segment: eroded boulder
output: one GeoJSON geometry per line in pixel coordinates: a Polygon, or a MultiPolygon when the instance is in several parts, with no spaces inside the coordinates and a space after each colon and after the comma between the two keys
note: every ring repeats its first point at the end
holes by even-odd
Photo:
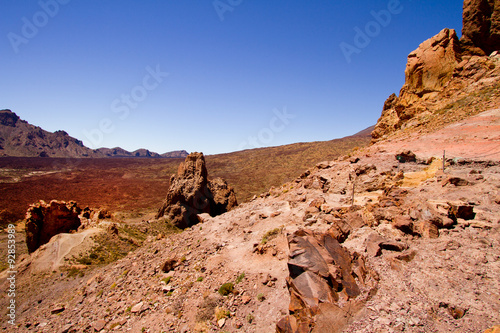
{"type": "Polygon", "coordinates": [[[334,238],[331,233],[317,234],[304,230],[299,230],[288,237],[289,248],[290,252],[288,265],[289,275],[287,282],[290,295],[289,315],[284,317],[277,324],[277,332],[290,333],[300,332],[323,331],[326,326],[335,327],[341,330],[357,312],[362,309],[364,303],[369,297],[366,293],[374,292],[377,287],[377,277],[376,273],[367,268],[363,257],[356,253],[351,253],[334,238]],[[343,302],[338,303],[341,294],[343,302]]]}
{"type": "Polygon", "coordinates": [[[217,178],[208,182],[208,174],[205,159],[202,153],[192,153],[186,157],[184,162],[180,164],[176,175],[171,176],[170,187],[165,200],[163,204],[160,208],[156,216],[157,219],[164,216],[175,226],[183,229],[199,223],[198,214],[207,213],[211,216],[215,216],[224,213],[237,206],[237,200],[233,189],[224,180],[217,178]]]}
{"type": "Polygon", "coordinates": [[[52,200],[49,204],[43,201],[31,205],[26,214],[26,241],[29,253],[32,253],[42,245],[48,243],[52,237],[60,233],[68,233],[72,231],[76,231],[81,224],[79,215],[81,211],[76,202],[72,201],[68,202],[52,200]]]}

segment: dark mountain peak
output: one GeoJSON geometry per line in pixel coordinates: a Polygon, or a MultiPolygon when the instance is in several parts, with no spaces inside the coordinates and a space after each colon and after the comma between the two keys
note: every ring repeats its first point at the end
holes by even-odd
{"type": "Polygon", "coordinates": [[[65,130],[58,130],[53,133],[46,131],[38,126],[32,125],[22,119],[9,109],[0,110],[0,144],[1,156],[36,157],[67,157],[76,158],[91,157],[95,158],[108,157],[136,157],[157,158],[164,157],[169,158],[184,157],[189,154],[185,151],[178,151],[166,153],[162,155],[145,149],[139,149],[133,152],[129,152],[119,147],[111,148],[107,148],[91,149],[85,146],[82,141],[70,136],[65,130]]]}
{"type": "Polygon", "coordinates": [[[0,110],[0,124],[6,126],[15,127],[18,120],[20,119],[15,113],[8,109],[2,109],[4,110],[0,110]]]}
{"type": "Polygon", "coordinates": [[[177,151],[168,152],[160,155],[163,157],[170,158],[184,158],[188,156],[190,154],[185,150],[179,150],[177,151]]]}
{"type": "Polygon", "coordinates": [[[138,149],[132,152],[133,156],[138,157],[161,157],[158,153],[152,152],[149,151],[149,150],[142,148],[140,149],[138,149]]]}
{"type": "Polygon", "coordinates": [[[69,135],[66,131],[62,130],[57,130],[59,131],[55,131],[54,134],[61,136],[69,136],[69,135]]]}

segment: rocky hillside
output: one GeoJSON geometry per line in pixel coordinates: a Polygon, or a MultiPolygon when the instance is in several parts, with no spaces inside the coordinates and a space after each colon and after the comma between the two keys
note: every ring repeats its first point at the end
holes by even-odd
{"type": "Polygon", "coordinates": [[[4,156],[29,156],[52,157],[83,157],[99,156],[101,155],[84,146],[81,141],[71,137],[65,131],[48,132],[21,119],[14,113],[9,110],[0,110],[0,154],[4,156]]]}
{"type": "MultiPolygon", "coordinates": [[[[445,160],[446,169],[443,173],[439,147],[432,151],[433,134],[413,134],[414,153],[402,152],[404,141],[378,143],[349,157],[319,164],[296,179],[220,216],[200,215],[201,223],[176,234],[168,235],[155,229],[156,221],[141,224],[142,232],[133,233],[133,239],[142,239],[141,246],[118,261],[104,266],[82,265],[111,252],[95,245],[92,251],[87,233],[102,232],[115,242],[131,238],[128,224],[110,219],[94,222],[83,230],[84,234],[64,234],[64,239],[54,238],[31,255],[21,259],[17,267],[17,322],[19,332],[82,332],[97,331],[168,332],[274,332],[277,326],[281,332],[296,332],[299,326],[309,332],[481,332],[500,323],[499,299],[500,225],[500,173],[499,154],[492,159],[467,157],[445,160]],[[67,253],[66,257],[50,257],[50,253],[67,253]],[[64,244],[64,251],[56,250],[64,244]]],[[[443,131],[451,143],[461,137],[466,126],[498,136],[500,132],[500,110],[496,109],[445,127],[443,131]]],[[[476,143],[465,141],[462,148],[472,154],[476,143]]],[[[0,306],[6,307],[7,298],[1,298],[0,306]]],[[[485,142],[498,140],[480,138],[485,142]]]]}
{"type": "Polygon", "coordinates": [[[0,110],[0,156],[46,157],[69,157],[73,158],[92,157],[96,158],[105,157],[152,157],[156,158],[163,157],[174,157],[172,158],[184,157],[189,154],[185,151],[181,151],[169,152],[161,155],[145,149],[139,149],[133,152],[129,152],[119,147],[111,149],[107,148],[102,148],[94,150],[84,146],[82,142],[70,136],[64,131],[48,132],[21,119],[15,113],[10,110],[0,110]]]}
{"type": "MultiPolygon", "coordinates": [[[[199,223],[180,231],[153,217],[147,221],[125,221],[105,216],[83,220],[78,233],[58,235],[29,255],[16,258],[16,312],[14,326],[20,332],[318,332],[372,333],[377,332],[498,332],[500,328],[500,134],[500,110],[497,91],[499,63],[494,55],[475,54],[469,58],[461,52],[474,52],[472,47],[462,45],[452,30],[443,30],[438,36],[424,43],[409,60],[407,80],[399,97],[393,96],[386,104],[381,118],[374,131],[374,144],[345,156],[315,165],[294,180],[274,188],[219,216],[197,215],[199,223]],[[447,76],[448,66],[459,60],[464,63],[447,76]],[[437,65],[437,59],[444,59],[443,66],[437,65]],[[456,59],[459,45],[461,59],[456,59]]],[[[473,21],[464,26],[481,26],[485,20],[494,28],[498,1],[484,0],[465,0],[464,21],[473,13],[473,21]]],[[[197,169],[187,164],[178,170],[188,180],[197,169]]],[[[1,290],[10,288],[5,270],[0,276],[1,290]]],[[[0,327],[6,331],[13,329],[5,312],[0,327]]],[[[0,299],[0,308],[7,309],[9,297],[0,299]]],[[[15,239],[23,239],[23,230],[20,224],[15,239]]]]}

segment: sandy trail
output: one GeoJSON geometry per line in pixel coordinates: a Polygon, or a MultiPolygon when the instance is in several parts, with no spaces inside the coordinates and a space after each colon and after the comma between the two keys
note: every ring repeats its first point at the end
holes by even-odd
{"type": "Polygon", "coordinates": [[[104,231],[102,229],[96,228],[92,228],[79,233],[71,234],[66,233],[60,234],[53,237],[50,242],[44,245],[33,254],[32,261],[32,269],[39,272],[52,270],[51,271],[56,270],[64,264],[65,259],[73,256],[77,257],[78,253],[92,246],[93,243],[89,237],[104,231]]]}

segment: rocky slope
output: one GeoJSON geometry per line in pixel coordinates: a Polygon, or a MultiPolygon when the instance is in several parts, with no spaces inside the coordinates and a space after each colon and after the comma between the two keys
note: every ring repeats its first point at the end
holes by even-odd
{"type": "MultiPolygon", "coordinates": [[[[132,221],[141,231],[131,238],[126,230],[132,222],[105,220],[88,225],[106,232],[108,240],[133,242],[143,234],[142,245],[119,260],[106,265],[77,265],[77,254],[87,260],[100,255],[99,247],[87,253],[66,248],[63,252],[57,236],[31,254],[18,259],[16,278],[16,329],[21,332],[364,332],[498,332],[500,321],[500,113],[498,98],[498,62],[495,55],[457,56],[457,46],[464,47],[452,30],[443,30],[438,36],[426,42],[410,57],[407,80],[399,97],[394,96],[387,102],[374,134],[375,144],[340,158],[318,164],[293,181],[274,188],[222,215],[198,214],[200,223],[172,235],[157,230],[158,220],[132,221]],[[57,257],[57,265],[48,253],[66,253],[57,257]],[[438,59],[446,59],[440,67],[438,59]]],[[[481,8],[478,18],[489,17],[494,21],[497,0],[464,1],[464,18],[473,8],[481,8]]],[[[64,244],[81,244],[82,232],[64,235],[64,244]]],[[[3,291],[9,287],[5,272],[0,275],[3,291]]],[[[0,327],[6,331],[12,328],[3,315],[0,327]]],[[[0,308],[7,309],[9,298],[0,298],[0,308]]]]}
{"type": "Polygon", "coordinates": [[[0,156],[48,157],[68,157],[72,158],[93,157],[152,157],[156,158],[163,157],[174,157],[172,158],[184,157],[189,154],[185,151],[181,151],[169,152],[161,155],[145,149],[139,149],[133,152],[129,152],[121,148],[102,148],[94,150],[84,146],[82,141],[76,139],[70,136],[64,131],[48,132],[21,119],[15,113],[10,110],[0,110],[0,156]]]}
{"type": "MultiPolygon", "coordinates": [[[[271,332],[289,315],[311,326],[312,332],[482,332],[500,322],[499,288],[500,270],[500,166],[497,159],[474,158],[448,159],[444,173],[438,151],[418,150],[414,162],[401,163],[393,153],[405,149],[401,142],[377,144],[350,157],[320,164],[293,181],[271,191],[220,216],[200,215],[204,222],[168,238],[152,231],[142,246],[122,259],[108,266],[82,269],[83,277],[71,275],[68,269],[38,273],[34,270],[43,248],[18,263],[18,295],[17,321],[20,332],[84,332],[95,331],[168,332],[271,332]],[[299,299],[309,290],[315,293],[321,291],[309,282],[291,284],[291,265],[297,253],[294,238],[305,232],[315,238],[327,233],[336,239],[352,264],[349,270],[321,251],[317,260],[326,260],[337,284],[329,306],[322,305],[319,312],[313,308],[293,305],[289,288],[294,285],[299,299]],[[360,291],[351,294],[346,280],[348,276],[360,291]],[[219,290],[226,283],[233,283],[233,290],[223,296],[225,289],[219,290]],[[474,215],[464,214],[470,209],[474,215]]],[[[483,123],[481,115],[446,127],[445,132],[451,139],[462,136],[462,126],[471,125],[475,130],[488,131],[497,138],[481,139],[497,143],[500,132],[500,110],[491,110],[489,122],[483,123]]],[[[412,134],[415,147],[426,147],[434,140],[432,135],[412,134]]],[[[477,143],[465,141],[462,148],[472,151],[477,143]]],[[[110,224],[104,221],[101,228],[110,224]]]]}

